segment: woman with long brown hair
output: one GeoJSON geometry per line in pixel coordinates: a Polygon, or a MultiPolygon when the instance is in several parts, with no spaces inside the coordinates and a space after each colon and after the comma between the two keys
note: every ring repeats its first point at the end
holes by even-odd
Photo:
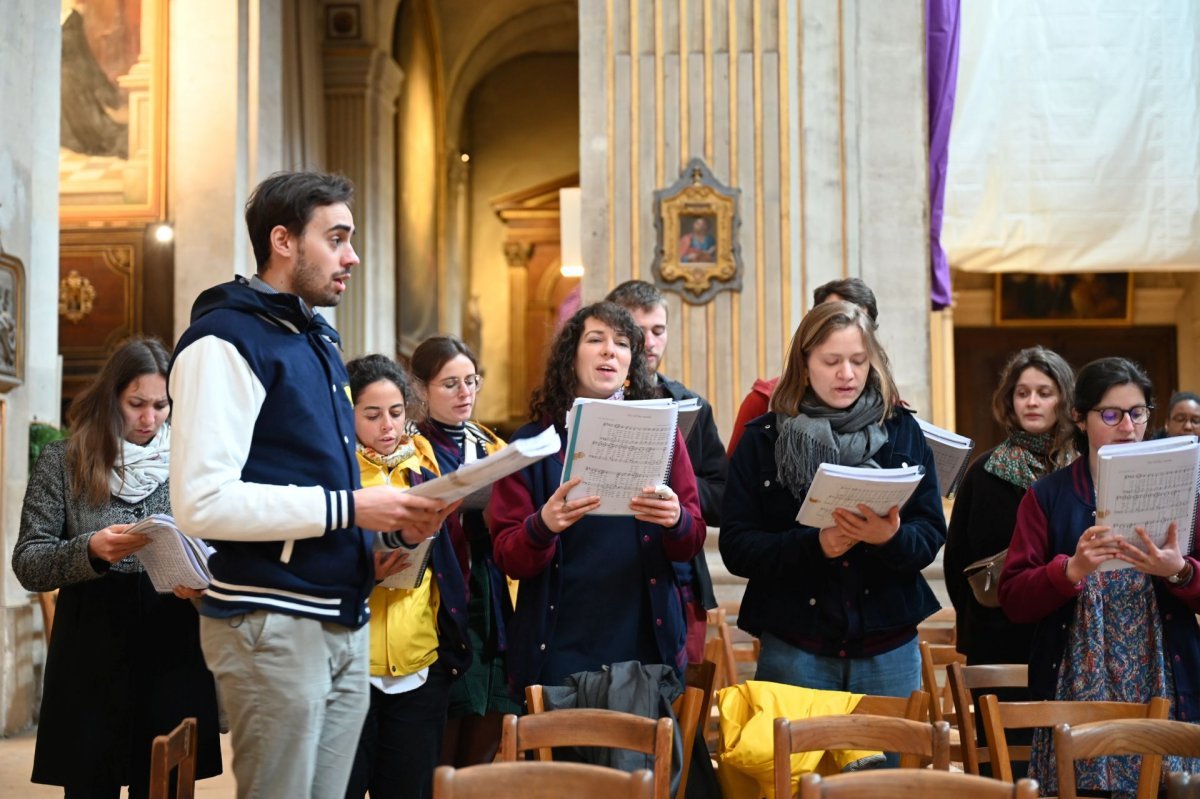
{"type": "Polygon", "coordinates": [[[199,726],[197,777],[209,777],[221,772],[215,688],[200,651],[197,613],[190,600],[201,593],[177,586],[173,594],[158,595],[135,554],[148,539],[125,532],[133,523],[153,514],[170,513],[167,478],[170,441],[166,379],[169,356],[158,340],[139,338],[126,342],[109,358],[95,381],[76,398],[69,413],[70,439],[45,445],[29,479],[12,569],[28,591],[60,591],[46,663],[44,687],[32,781],[64,786],[67,799],[118,798],[122,785],[130,785],[129,797],[147,797],[152,738],[172,730],[185,717],[196,716],[199,726]]]}

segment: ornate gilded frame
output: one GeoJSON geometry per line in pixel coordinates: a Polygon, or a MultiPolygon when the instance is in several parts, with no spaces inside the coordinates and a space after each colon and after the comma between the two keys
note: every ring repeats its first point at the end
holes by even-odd
{"type": "Polygon", "coordinates": [[[168,4],[153,0],[142,0],[138,42],[135,64],[114,81],[127,102],[128,126],[128,156],[89,156],[61,147],[59,160],[60,222],[64,227],[99,221],[132,223],[157,221],[165,218],[166,208],[168,70],[168,4]]]}
{"type": "Polygon", "coordinates": [[[742,265],[738,235],[740,224],[738,212],[739,189],[728,187],[717,181],[701,158],[692,158],[673,185],[654,193],[655,217],[657,240],[653,271],[661,285],[678,290],[684,300],[692,304],[706,304],[721,290],[741,290],[742,265]],[[681,280],[682,286],[671,286],[681,280]]]}
{"type": "Polygon", "coordinates": [[[23,383],[25,364],[26,322],[24,310],[25,270],[22,262],[15,257],[0,251],[0,392],[6,392],[23,383]]]}

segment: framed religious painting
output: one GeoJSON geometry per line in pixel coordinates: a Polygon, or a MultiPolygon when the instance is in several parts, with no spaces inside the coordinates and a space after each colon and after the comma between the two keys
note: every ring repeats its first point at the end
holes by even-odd
{"type": "Polygon", "coordinates": [[[147,222],[163,219],[165,197],[167,94],[167,49],[168,3],[148,0],[62,0],[62,50],[60,159],[59,163],[60,219],[65,226],[87,222],[147,222]]]}
{"type": "Polygon", "coordinates": [[[739,226],[738,203],[740,191],[719,183],[701,159],[695,158],[690,161],[676,182],[669,187],[654,193],[657,240],[653,271],[661,285],[678,290],[685,301],[694,304],[706,303],[721,290],[741,290],[742,265],[738,237],[739,226]]]}
{"type": "Polygon", "coordinates": [[[995,322],[999,325],[1041,326],[1119,326],[1132,324],[1133,276],[1130,272],[1108,273],[1003,273],[996,276],[995,322]]]}
{"type": "Polygon", "coordinates": [[[25,273],[23,263],[13,256],[0,252],[0,392],[6,392],[23,383],[25,363],[25,328],[24,305],[25,273]]]}

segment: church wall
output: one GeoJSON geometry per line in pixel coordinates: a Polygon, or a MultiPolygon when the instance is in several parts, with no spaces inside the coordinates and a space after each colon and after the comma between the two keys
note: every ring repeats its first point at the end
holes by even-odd
{"type": "Polygon", "coordinates": [[[525,56],[502,64],[477,85],[468,104],[466,119],[467,134],[464,149],[470,154],[470,294],[477,299],[482,319],[482,364],[489,374],[497,377],[495,390],[484,390],[479,399],[476,416],[485,420],[503,420],[508,418],[507,398],[500,380],[509,373],[509,341],[512,322],[509,311],[508,267],[503,251],[504,225],[491,209],[490,198],[537,185],[579,170],[579,122],[578,59],[574,54],[525,56]]]}
{"type": "Polygon", "coordinates": [[[686,305],[674,293],[669,304],[671,344],[664,370],[711,399],[723,435],[728,435],[739,402],[756,377],[780,373],[787,344],[817,285],[844,276],[862,276],[881,297],[882,331],[902,394],[916,408],[928,407],[930,395],[924,28],[922,4],[850,4],[835,0],[757,0],[654,2],[650,0],[582,0],[581,5],[581,182],[583,190],[585,301],[596,299],[628,277],[650,279],[656,239],[652,192],[673,182],[691,156],[702,156],[719,181],[740,188],[742,291],[721,293],[707,305],[686,305]]]}
{"type": "Polygon", "coordinates": [[[11,555],[18,533],[21,506],[28,477],[28,432],[31,419],[58,424],[59,369],[56,303],[58,291],[58,190],[59,86],[61,41],[58,5],[36,0],[15,0],[5,5],[5,25],[0,35],[0,107],[20,112],[0,115],[0,249],[25,264],[25,294],[21,315],[25,353],[24,384],[1,395],[0,440],[2,447],[0,478],[0,651],[0,736],[18,731],[31,725],[44,657],[39,619],[29,594],[20,586],[11,570],[11,555]]]}

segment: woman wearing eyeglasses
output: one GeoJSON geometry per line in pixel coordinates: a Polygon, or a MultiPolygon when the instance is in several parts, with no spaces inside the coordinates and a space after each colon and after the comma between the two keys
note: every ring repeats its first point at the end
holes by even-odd
{"type": "Polygon", "coordinates": [[[1200,434],[1200,396],[1192,392],[1184,391],[1177,391],[1169,398],[1166,424],[1153,438],[1160,438],[1184,435],[1195,435],[1200,434]]]}
{"type": "MultiPolygon", "coordinates": [[[[470,510],[449,516],[446,522],[468,587],[468,628],[474,659],[466,674],[452,685],[442,762],[456,767],[491,762],[497,751],[503,714],[520,712],[507,690],[504,621],[511,608],[504,578],[493,562],[491,539],[483,512],[470,510]]],[[[414,351],[411,363],[412,374],[422,383],[427,414],[418,428],[433,446],[440,474],[447,474],[503,448],[506,442],[472,418],[483,379],[474,353],[458,337],[436,336],[425,340],[414,351]]]]}
{"type": "MultiPolygon", "coordinates": [[[[1200,580],[1196,579],[1197,558],[1181,551],[1174,523],[1162,547],[1153,544],[1143,528],[1137,528],[1142,548],[1110,535],[1110,528],[1096,523],[1094,482],[1100,446],[1142,441],[1150,416],[1152,391],[1149,378],[1139,366],[1123,358],[1106,358],[1089,363],[1077,374],[1073,406],[1079,458],[1071,465],[1035,482],[1022,500],[998,593],[1003,609],[1014,622],[1037,622],[1030,662],[1030,693],[1037,699],[1147,702],[1156,695],[1170,699],[1172,718],[1194,721],[1200,712],[1200,632],[1194,614],[1200,610],[1200,580]],[[1116,558],[1132,567],[1098,572],[1102,562],[1116,558]]],[[[1076,768],[1079,789],[1125,792],[1137,789],[1138,760],[1116,757],[1082,761],[1076,768]]],[[[1036,730],[1029,772],[1051,794],[1058,788],[1049,729],[1036,730]]],[[[1168,758],[1163,771],[1195,770],[1175,758],[1168,758]]]]}

